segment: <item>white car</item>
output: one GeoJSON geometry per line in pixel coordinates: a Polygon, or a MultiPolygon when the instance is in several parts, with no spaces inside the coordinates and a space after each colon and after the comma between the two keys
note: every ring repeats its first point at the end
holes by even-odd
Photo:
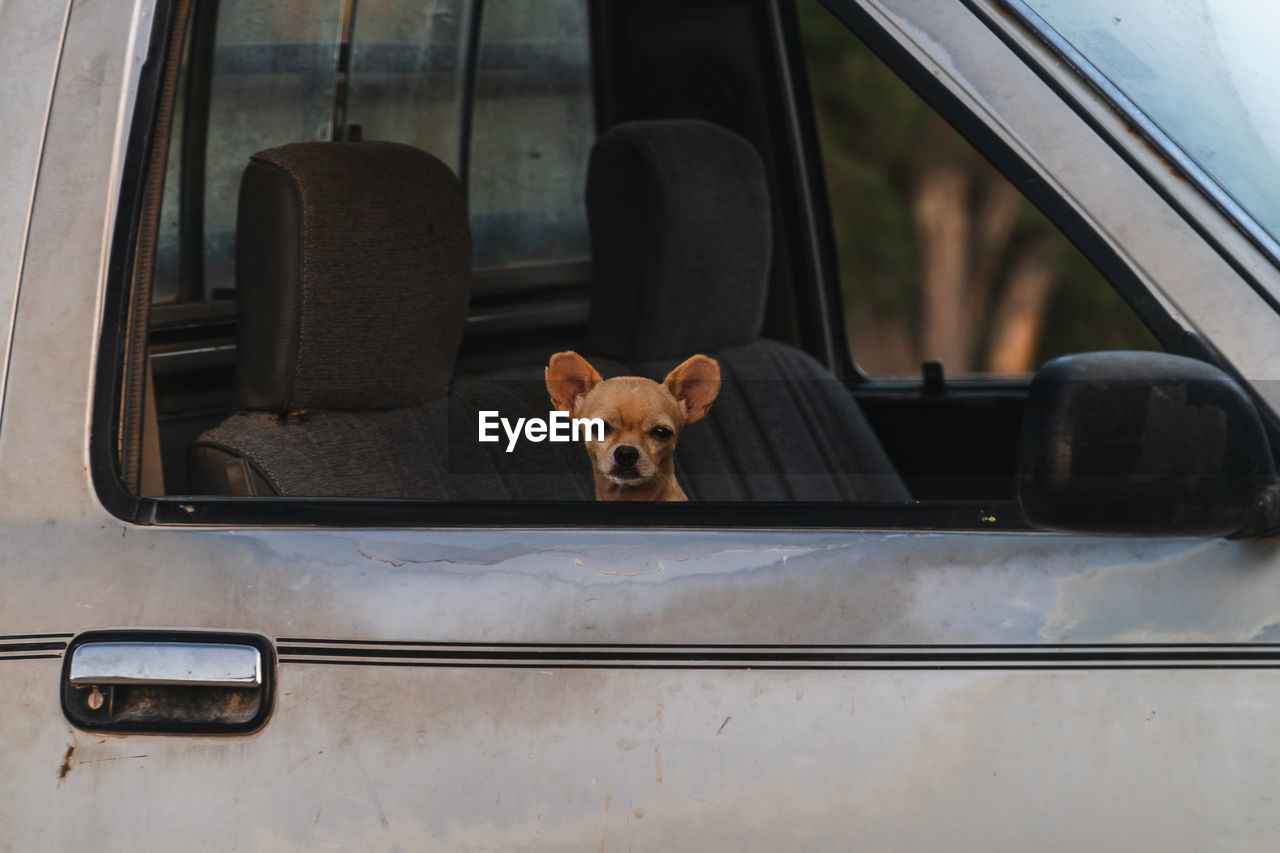
{"type": "Polygon", "coordinates": [[[825,0],[566,0],[193,0],[0,0],[0,722],[0,850],[1274,850],[1279,837],[1280,553],[1274,446],[1280,435],[1280,120],[1274,10],[1260,0],[825,0]],[[1163,352],[1086,352],[1053,360],[1035,375],[878,379],[849,358],[841,276],[822,157],[797,16],[831,14],[847,25],[848,51],[871,51],[1001,171],[1088,258],[1163,352]],[[651,375],[697,351],[717,357],[726,381],[709,417],[680,436],[676,473],[692,500],[682,504],[593,502],[587,456],[575,443],[477,441],[477,412],[550,417],[542,370],[551,354],[572,348],[607,374],[651,375]]]}

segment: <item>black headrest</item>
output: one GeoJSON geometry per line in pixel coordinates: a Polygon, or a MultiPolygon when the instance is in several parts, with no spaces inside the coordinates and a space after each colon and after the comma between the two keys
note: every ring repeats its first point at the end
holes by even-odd
{"type": "Polygon", "coordinates": [[[235,395],[237,408],[286,412],[308,409],[390,409],[420,404],[445,395],[466,318],[470,291],[470,239],[465,204],[458,180],[441,161],[411,146],[381,142],[337,143],[317,142],[288,145],[254,154],[241,180],[237,227],[238,364],[235,395]]]}
{"type": "Polygon", "coordinates": [[[613,128],[597,140],[590,158],[586,198],[593,253],[594,287],[587,346],[593,352],[630,362],[682,357],[753,341],[760,336],[771,261],[772,234],[768,188],[761,158],[749,142],[720,126],[694,120],[629,122],[613,128]]]}

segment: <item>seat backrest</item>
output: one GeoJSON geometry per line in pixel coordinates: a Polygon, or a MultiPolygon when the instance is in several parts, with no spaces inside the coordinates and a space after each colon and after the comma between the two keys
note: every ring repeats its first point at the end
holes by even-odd
{"type": "MultiPolygon", "coordinates": [[[[235,387],[237,413],[196,441],[189,454],[192,492],[209,494],[466,499],[591,499],[590,468],[580,445],[526,444],[515,455],[476,440],[476,412],[493,409],[509,416],[545,416],[548,407],[540,365],[450,382],[469,300],[469,239],[462,193],[449,169],[422,151],[388,143],[304,143],[255,154],[242,182],[237,253],[240,358],[235,387]]],[[[772,243],[768,195],[759,158],[745,140],[711,124],[684,121],[623,125],[602,137],[592,156],[587,198],[597,273],[588,335],[594,364],[604,373],[661,376],[694,351],[716,356],[726,381],[709,418],[682,435],[676,470],[690,498],[706,500],[900,500],[909,497],[851,395],[824,367],[796,348],[760,338],[772,243]]]]}
{"type": "Polygon", "coordinates": [[[676,455],[677,475],[692,499],[710,500],[897,501],[910,497],[849,390],[827,369],[798,348],[761,338],[773,243],[768,187],[762,162],[749,142],[717,125],[693,120],[633,122],[615,127],[597,141],[588,166],[587,204],[595,277],[587,339],[592,351],[626,363],[637,374],[660,380],[673,366],[697,351],[719,360],[724,384],[707,420],[684,432],[676,455]]]}
{"type": "Polygon", "coordinates": [[[456,496],[448,475],[448,390],[470,298],[470,240],[464,199],[458,180],[443,163],[423,151],[395,143],[295,143],[255,154],[242,178],[237,226],[238,362],[234,390],[236,414],[196,440],[189,453],[190,487],[196,493],[443,498],[456,496]]]}

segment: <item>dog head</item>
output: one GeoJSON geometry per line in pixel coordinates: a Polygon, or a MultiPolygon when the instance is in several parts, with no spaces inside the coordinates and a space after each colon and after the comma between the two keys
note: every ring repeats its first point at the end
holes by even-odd
{"type": "Polygon", "coordinates": [[[606,380],[575,351],[555,353],[544,372],[553,407],[568,412],[572,418],[599,418],[605,426],[602,440],[589,430],[586,446],[593,463],[597,484],[605,479],[615,490],[660,491],[668,484],[676,490],[672,458],[681,429],[706,415],[721,386],[718,362],[704,355],[694,355],[671,371],[662,383],[639,377],[619,377],[606,380]]]}

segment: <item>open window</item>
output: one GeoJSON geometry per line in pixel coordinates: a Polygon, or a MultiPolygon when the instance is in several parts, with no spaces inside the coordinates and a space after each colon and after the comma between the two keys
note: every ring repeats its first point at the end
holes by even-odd
{"type": "Polygon", "coordinates": [[[1014,502],[1014,469],[1028,373],[1055,352],[1160,346],[1127,302],[1007,180],[819,3],[472,0],[394,4],[372,0],[199,0],[176,19],[169,68],[174,94],[146,166],[158,225],[139,234],[138,263],[105,339],[119,350],[119,387],[99,389],[110,406],[109,470],[121,478],[132,515],[157,521],[399,523],[552,523],[1025,528],[1014,502]],[[708,415],[680,434],[672,472],[691,501],[687,507],[598,503],[600,463],[578,443],[528,431],[532,419],[555,420],[545,372],[554,353],[577,351],[603,379],[634,375],[661,381],[695,353],[716,359],[722,384],[708,415]],[[921,360],[944,364],[917,377],[921,360]]]}

